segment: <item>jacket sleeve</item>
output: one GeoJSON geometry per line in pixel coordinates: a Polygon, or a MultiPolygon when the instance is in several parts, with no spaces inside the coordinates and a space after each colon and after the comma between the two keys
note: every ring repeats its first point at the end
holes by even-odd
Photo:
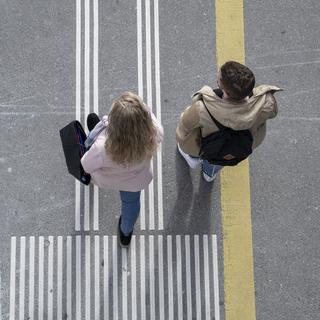
{"type": "Polygon", "coordinates": [[[278,107],[277,102],[274,96],[271,92],[268,92],[266,97],[267,101],[266,106],[264,109],[264,113],[265,111],[268,115],[268,118],[271,119],[276,117],[278,113],[278,107]]]}
{"type": "Polygon", "coordinates": [[[91,174],[98,169],[101,168],[101,158],[98,147],[94,144],[93,144],[89,150],[85,153],[81,159],[81,163],[85,172],[91,174]]]}
{"type": "Polygon", "coordinates": [[[192,104],[192,106],[187,107],[183,113],[181,114],[179,122],[176,131],[176,139],[179,144],[183,143],[185,141],[193,134],[196,129],[200,128],[200,122],[199,107],[200,101],[197,101],[192,104]]]}

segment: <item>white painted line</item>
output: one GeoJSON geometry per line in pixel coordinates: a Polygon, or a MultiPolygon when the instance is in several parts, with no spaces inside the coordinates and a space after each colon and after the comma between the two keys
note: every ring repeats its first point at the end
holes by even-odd
{"type": "Polygon", "coordinates": [[[104,250],[103,257],[104,265],[103,264],[104,275],[104,319],[109,319],[109,272],[108,274],[109,266],[108,256],[109,251],[108,246],[108,236],[104,236],[104,250]]]}
{"type": "Polygon", "coordinates": [[[95,231],[99,230],[99,187],[95,185],[94,186],[94,204],[93,202],[94,208],[94,227],[93,225],[95,231]]]}
{"type": "Polygon", "coordinates": [[[85,292],[85,319],[87,320],[91,320],[91,271],[91,261],[90,254],[91,256],[90,249],[90,236],[85,236],[85,283],[86,287],[85,292]]]}
{"type": "Polygon", "coordinates": [[[172,237],[173,236],[169,235],[167,237],[167,253],[168,273],[168,306],[169,314],[168,318],[169,320],[173,320],[174,318],[174,308],[173,289],[173,276],[172,257],[172,237]]]}
{"type": "Polygon", "coordinates": [[[93,30],[94,28],[93,37],[93,89],[93,102],[94,112],[99,115],[98,96],[99,89],[98,84],[98,60],[99,54],[98,56],[99,44],[99,17],[98,0],[93,0],[93,30]]]}
{"type": "Polygon", "coordinates": [[[164,236],[160,235],[158,237],[158,261],[159,289],[159,312],[160,320],[164,320],[165,319],[164,298],[164,279],[163,260],[163,237],[164,236]]]}
{"type": "Polygon", "coordinates": [[[15,305],[16,291],[15,293],[16,285],[16,237],[11,237],[11,258],[10,277],[10,320],[14,320],[15,318],[15,305]]]}
{"type": "Polygon", "coordinates": [[[130,249],[131,253],[131,298],[132,316],[132,320],[137,320],[137,299],[136,280],[136,237],[137,236],[133,235],[131,241],[130,249]]]}
{"type": "Polygon", "coordinates": [[[76,231],[80,231],[81,226],[80,219],[80,181],[76,180],[75,181],[75,229],[76,231]]]}
{"type": "Polygon", "coordinates": [[[82,236],[78,235],[76,237],[76,319],[82,319],[81,304],[81,275],[82,277],[81,270],[81,237],[82,236]]]}
{"type": "MultiPolygon", "coordinates": [[[[90,112],[90,0],[85,0],[84,4],[85,8],[85,43],[84,60],[85,64],[84,69],[84,92],[84,120],[86,121],[87,117],[90,112]]],[[[86,128],[85,132],[88,132],[87,128],[86,128]]]]}
{"type": "Polygon", "coordinates": [[[200,265],[199,246],[199,237],[200,236],[196,235],[194,237],[194,243],[195,263],[195,272],[196,292],[196,319],[198,320],[202,320],[201,317],[201,296],[200,277],[200,265]]]}
{"type": "MultiPolygon", "coordinates": [[[[150,0],[145,0],[146,30],[146,61],[147,83],[147,104],[152,110],[152,103],[153,105],[152,96],[152,75],[151,52],[151,40],[150,7],[150,0]]],[[[148,195],[149,199],[149,230],[155,230],[154,221],[154,184],[153,179],[149,185],[149,191],[148,195]]],[[[153,159],[151,162],[151,170],[153,170],[153,159]]]]}
{"type": "Polygon", "coordinates": [[[66,292],[66,307],[68,320],[72,320],[72,238],[71,236],[67,236],[67,273],[66,292]]]}
{"type": "Polygon", "coordinates": [[[191,268],[190,249],[190,237],[191,236],[187,235],[185,237],[185,246],[186,266],[186,280],[187,300],[187,320],[192,320],[192,301],[191,282],[191,268]]]}
{"type": "Polygon", "coordinates": [[[47,314],[47,318],[48,320],[52,320],[53,318],[53,258],[54,240],[52,236],[49,236],[48,239],[49,244],[48,247],[48,286],[47,291],[48,297],[47,314]]]}
{"type": "Polygon", "coordinates": [[[84,229],[85,231],[89,231],[90,229],[90,185],[88,186],[84,186],[84,229]]]}
{"type": "Polygon", "coordinates": [[[127,292],[128,288],[127,283],[127,268],[128,270],[127,261],[127,250],[126,248],[122,248],[121,250],[122,260],[122,318],[123,320],[127,320],[128,319],[127,306],[128,301],[127,296],[127,292]]]}
{"type": "Polygon", "coordinates": [[[35,237],[33,236],[29,238],[29,311],[28,315],[30,320],[34,320],[34,286],[35,266],[35,237]]]}
{"type": "MultiPolygon", "coordinates": [[[[159,7],[158,0],[154,0],[154,38],[155,44],[154,48],[155,50],[155,75],[156,97],[156,116],[159,122],[161,122],[161,97],[160,74],[160,59],[159,36],[159,7]]],[[[157,184],[158,190],[158,229],[163,231],[163,197],[162,174],[162,148],[160,144],[157,154],[157,178],[158,186],[157,184]]]]}
{"type": "Polygon", "coordinates": [[[118,320],[118,276],[117,249],[117,236],[113,236],[113,281],[113,318],[114,320],[118,320]]]}
{"type": "Polygon", "coordinates": [[[19,318],[20,320],[24,320],[25,316],[25,258],[26,252],[25,254],[26,248],[26,238],[21,236],[20,241],[20,267],[19,271],[20,275],[19,288],[19,318]]]}
{"type": "Polygon", "coordinates": [[[43,320],[44,318],[44,237],[40,236],[39,239],[39,270],[38,289],[38,318],[39,320],[43,320]]]}
{"type": "Polygon", "coordinates": [[[176,237],[176,245],[177,273],[177,285],[178,305],[178,319],[183,319],[183,303],[182,274],[182,267],[181,244],[181,237],[182,236],[178,235],[176,237]]]}
{"type": "Polygon", "coordinates": [[[95,320],[100,320],[100,237],[96,235],[95,238],[95,285],[95,320]]]}
{"type": "Polygon", "coordinates": [[[205,295],[205,311],[206,319],[209,320],[211,319],[210,310],[211,306],[210,305],[210,285],[209,266],[208,246],[208,235],[203,235],[203,244],[204,264],[204,275],[205,295]]]}
{"type": "Polygon", "coordinates": [[[215,314],[215,320],[220,320],[220,314],[219,295],[219,288],[218,269],[218,263],[217,244],[217,239],[216,235],[212,235],[212,239],[213,257],[213,264],[214,290],[214,294],[215,314]]]}
{"type": "Polygon", "coordinates": [[[149,235],[149,267],[150,287],[150,319],[155,319],[155,274],[154,255],[154,237],[153,235],[149,235]]]}
{"type": "MultiPolygon", "coordinates": [[[[138,69],[138,93],[139,97],[143,100],[143,66],[142,61],[143,56],[142,49],[142,15],[141,0],[137,0],[137,47],[138,69]]],[[[141,230],[145,230],[146,226],[145,225],[145,191],[143,190],[141,191],[141,195],[140,202],[141,200],[140,217],[140,226],[141,230]]]]}
{"type": "Polygon", "coordinates": [[[140,299],[141,305],[141,320],[146,320],[146,295],[145,276],[145,240],[143,235],[140,235],[140,291],[141,295],[140,299]]]}
{"type": "Polygon", "coordinates": [[[62,236],[58,236],[57,241],[57,289],[57,319],[62,319],[62,291],[63,271],[63,238],[62,236]]]}

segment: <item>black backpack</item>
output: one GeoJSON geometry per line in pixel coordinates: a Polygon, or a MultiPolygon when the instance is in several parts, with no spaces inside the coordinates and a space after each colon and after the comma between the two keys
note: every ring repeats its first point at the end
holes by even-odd
{"type": "Polygon", "coordinates": [[[200,158],[207,161],[212,164],[224,166],[235,166],[240,162],[246,159],[252,152],[253,137],[249,130],[241,130],[237,131],[230,128],[224,126],[215,119],[211,114],[205,104],[203,100],[202,100],[205,107],[211,118],[216,125],[218,127],[219,131],[213,133],[201,139],[201,146],[199,154],[200,158]]]}

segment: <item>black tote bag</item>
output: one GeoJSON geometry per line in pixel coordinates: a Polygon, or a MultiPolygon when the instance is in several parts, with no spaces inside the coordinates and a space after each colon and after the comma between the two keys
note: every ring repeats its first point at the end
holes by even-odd
{"type": "Polygon", "coordinates": [[[71,122],[66,126],[60,130],[60,135],[67,166],[69,173],[82,183],[86,185],[90,183],[91,176],[89,174],[85,173],[80,161],[86,150],[84,144],[87,137],[80,122],[75,120],[71,122]]]}

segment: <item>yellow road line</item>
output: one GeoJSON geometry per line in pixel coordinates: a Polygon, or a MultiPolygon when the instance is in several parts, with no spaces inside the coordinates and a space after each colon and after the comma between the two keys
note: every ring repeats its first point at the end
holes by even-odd
{"type": "MultiPolygon", "coordinates": [[[[252,236],[251,215],[250,192],[249,165],[249,161],[245,161],[236,167],[224,168],[221,174],[221,205],[222,217],[224,261],[224,283],[225,305],[225,320],[256,320],[254,285],[253,250],[252,247],[252,236]]],[[[216,20],[216,48],[217,62],[218,66],[229,60],[234,60],[244,64],[245,59],[244,40],[243,0],[215,0],[216,20]]]]}

